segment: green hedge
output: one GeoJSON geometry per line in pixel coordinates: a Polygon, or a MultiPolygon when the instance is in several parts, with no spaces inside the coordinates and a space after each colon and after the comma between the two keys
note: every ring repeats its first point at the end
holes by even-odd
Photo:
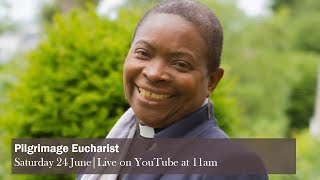
{"type": "MultiPolygon", "coordinates": [[[[315,105],[317,86],[317,76],[318,70],[314,63],[306,63],[301,65],[300,69],[302,74],[300,78],[293,86],[290,93],[288,106],[286,110],[287,115],[289,118],[289,132],[292,131],[302,130],[309,127],[310,120],[315,112],[315,105]]],[[[307,61],[308,60],[306,57],[305,61],[307,61]]]]}
{"type": "Polygon", "coordinates": [[[115,121],[128,107],[123,97],[122,82],[122,65],[129,45],[130,33],[126,31],[122,24],[106,20],[102,20],[98,17],[92,11],[88,13],[82,13],[75,11],[66,17],[61,16],[55,17],[55,23],[47,28],[47,35],[38,47],[29,55],[28,68],[17,85],[10,93],[11,104],[6,115],[8,123],[15,122],[14,133],[16,137],[104,137],[115,121]]]}
{"type": "MultiPolygon", "coordinates": [[[[18,83],[9,90],[9,102],[6,107],[5,120],[5,128],[15,137],[104,137],[116,121],[128,107],[123,94],[122,81],[122,68],[125,57],[130,46],[132,32],[140,14],[128,16],[130,10],[122,11],[118,20],[114,21],[99,18],[92,10],[87,12],[73,11],[69,16],[56,16],[53,25],[48,26],[46,35],[37,48],[29,54],[27,69],[22,74],[18,83]],[[14,121],[15,127],[11,126],[14,121]]],[[[213,97],[213,101],[216,105],[217,116],[221,118],[221,123],[229,132],[230,128],[222,119],[227,119],[230,123],[235,120],[233,100],[227,95],[231,90],[228,78],[218,89],[213,97]]]]}
{"type": "MultiPolygon", "coordinates": [[[[129,107],[124,97],[122,82],[122,68],[125,57],[130,46],[132,33],[136,24],[144,9],[125,9],[120,11],[119,18],[113,21],[99,18],[92,9],[88,11],[76,10],[65,16],[59,15],[55,17],[53,23],[46,28],[45,34],[38,47],[29,54],[25,69],[18,73],[16,82],[7,89],[6,103],[1,105],[3,109],[0,124],[1,129],[0,136],[3,149],[0,156],[6,161],[0,166],[0,171],[9,172],[1,177],[15,179],[50,178],[47,176],[10,176],[10,161],[7,155],[10,154],[10,144],[11,138],[31,137],[36,138],[75,138],[98,138],[105,137],[116,121],[129,107]]],[[[227,132],[232,134],[232,128],[236,126],[238,115],[234,100],[229,94],[233,85],[230,81],[231,77],[227,76],[212,97],[219,123],[227,132]]],[[[70,176],[49,176],[53,179],[70,178],[70,176]]],[[[21,58],[20,62],[25,63],[25,59],[21,58]]]]}

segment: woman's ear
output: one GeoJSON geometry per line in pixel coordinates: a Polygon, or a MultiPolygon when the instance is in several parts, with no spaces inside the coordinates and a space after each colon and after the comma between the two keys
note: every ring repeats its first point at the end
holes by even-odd
{"type": "Polygon", "coordinates": [[[215,71],[209,74],[208,89],[208,95],[209,97],[214,90],[218,84],[220,80],[223,76],[224,72],[224,69],[219,67],[215,70],[215,71]]]}

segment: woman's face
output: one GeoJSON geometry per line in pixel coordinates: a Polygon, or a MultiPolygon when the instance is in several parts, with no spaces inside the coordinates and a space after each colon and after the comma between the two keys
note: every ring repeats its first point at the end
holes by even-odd
{"type": "Polygon", "coordinates": [[[159,13],[161,14],[153,14],[148,17],[139,28],[127,56],[124,66],[124,84],[126,97],[136,116],[146,125],[156,128],[166,127],[175,122],[187,116],[198,109],[201,106],[205,99],[212,91],[222,76],[223,72],[210,75],[207,70],[207,46],[195,26],[178,15],[159,13]]]}

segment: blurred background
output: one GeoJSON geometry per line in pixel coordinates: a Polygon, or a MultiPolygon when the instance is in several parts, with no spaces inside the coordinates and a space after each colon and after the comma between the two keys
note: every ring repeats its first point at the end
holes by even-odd
{"type": "MultiPolygon", "coordinates": [[[[0,179],[74,179],[76,175],[11,175],[11,139],[27,137],[84,138],[104,138],[115,122],[129,107],[124,98],[122,84],[122,68],[125,57],[130,46],[133,31],[139,19],[145,11],[161,0],[24,0],[0,0],[0,159],[0,179]]],[[[320,49],[320,1],[316,0],[199,0],[204,4],[211,8],[219,18],[224,30],[224,45],[222,65],[225,69],[225,76],[211,97],[214,104],[219,125],[233,138],[276,138],[289,137],[296,138],[297,146],[297,171],[295,175],[270,175],[270,179],[280,180],[320,180],[320,82],[317,89],[317,77],[319,73],[320,49]]]]}

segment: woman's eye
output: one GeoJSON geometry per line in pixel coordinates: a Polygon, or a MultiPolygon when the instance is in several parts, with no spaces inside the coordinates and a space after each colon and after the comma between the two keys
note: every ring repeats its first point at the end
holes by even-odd
{"type": "Polygon", "coordinates": [[[178,61],[180,62],[175,62],[174,65],[176,68],[182,71],[185,71],[190,70],[190,66],[185,62],[184,62],[178,61]]]}
{"type": "Polygon", "coordinates": [[[135,51],[135,55],[136,54],[138,58],[140,58],[144,59],[149,58],[149,54],[148,51],[142,49],[138,49],[135,51]]]}

